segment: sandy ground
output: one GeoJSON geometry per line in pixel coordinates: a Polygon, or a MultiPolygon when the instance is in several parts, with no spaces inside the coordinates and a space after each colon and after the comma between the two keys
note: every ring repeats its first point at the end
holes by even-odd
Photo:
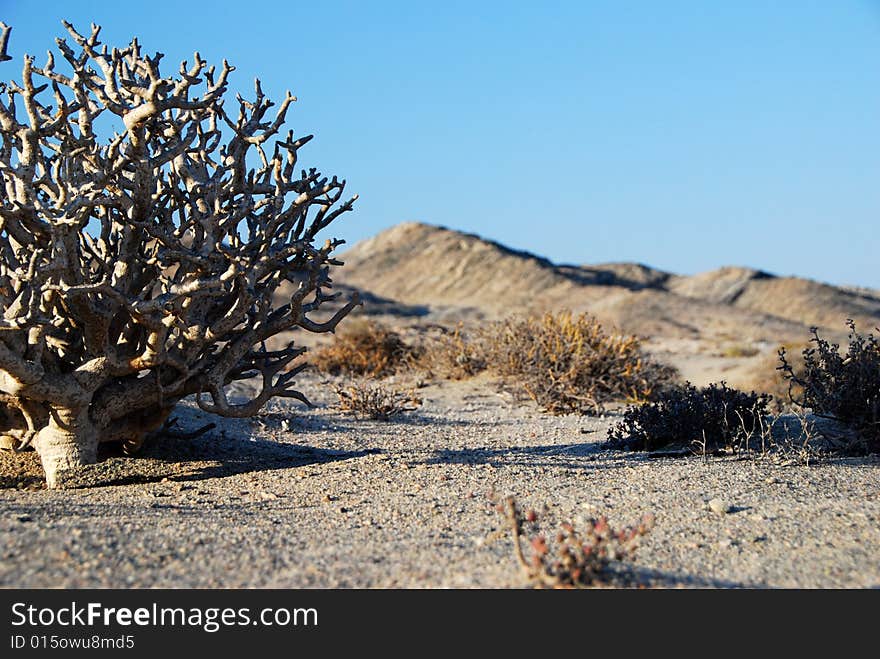
{"type": "MultiPolygon", "coordinates": [[[[520,587],[528,585],[513,558],[511,537],[490,498],[513,493],[523,505],[537,508],[551,536],[558,522],[607,514],[612,524],[628,524],[651,512],[657,525],[642,543],[631,570],[636,583],[664,587],[879,587],[880,579],[880,472],[877,457],[831,460],[808,466],[796,460],[717,457],[659,458],[600,450],[606,429],[617,418],[551,417],[502,393],[487,377],[461,383],[440,382],[421,389],[424,407],[390,422],[355,420],[334,409],[331,387],[313,375],[301,383],[320,405],[313,411],[274,401],[259,418],[228,421],[197,440],[156,440],[137,458],[108,457],[86,475],[85,488],[62,492],[43,490],[35,454],[0,454],[0,585],[7,587],[520,587]],[[722,498],[732,512],[718,514],[706,505],[712,498],[722,498]]],[[[178,409],[183,427],[194,428],[208,420],[187,402],[178,409]]]]}

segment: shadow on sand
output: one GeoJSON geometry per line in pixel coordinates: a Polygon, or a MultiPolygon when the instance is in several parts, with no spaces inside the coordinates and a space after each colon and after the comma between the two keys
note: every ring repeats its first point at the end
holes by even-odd
{"type": "MultiPolygon", "coordinates": [[[[424,463],[429,464],[490,464],[494,466],[519,465],[532,467],[541,466],[550,466],[560,468],[582,468],[588,463],[594,462],[600,454],[607,456],[595,443],[584,442],[573,444],[560,444],[518,447],[514,446],[496,448],[476,447],[464,449],[437,449],[424,463]]],[[[602,461],[601,467],[615,467],[619,464],[613,459],[602,461]]]]}
{"type": "Polygon", "coordinates": [[[702,588],[711,589],[743,589],[766,588],[766,584],[757,583],[739,582],[711,577],[704,577],[691,574],[679,573],[640,567],[634,567],[624,572],[627,587],[637,587],[644,585],[653,588],[685,588],[698,589],[702,588]]]}
{"type": "Polygon", "coordinates": [[[357,458],[377,451],[373,450],[345,451],[324,449],[289,443],[232,437],[220,437],[212,433],[192,440],[184,440],[162,437],[151,440],[136,456],[126,457],[118,447],[104,447],[98,463],[66,474],[64,486],[78,488],[147,483],[171,479],[182,482],[224,477],[239,474],[292,468],[357,458]]]}

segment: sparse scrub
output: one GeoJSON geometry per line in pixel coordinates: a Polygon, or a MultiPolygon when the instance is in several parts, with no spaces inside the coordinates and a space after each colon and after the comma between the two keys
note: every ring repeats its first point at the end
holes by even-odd
{"type": "Polygon", "coordinates": [[[688,447],[700,446],[702,450],[747,446],[752,437],[764,434],[765,424],[770,396],[753,392],[747,393],[730,388],[724,382],[699,389],[689,383],[666,390],[657,400],[628,408],[625,412],[622,420],[609,429],[605,448],[652,451],[670,446],[688,447]]]}
{"type": "Polygon", "coordinates": [[[767,437],[762,437],[776,456],[787,462],[793,462],[797,464],[809,465],[830,455],[828,439],[817,427],[817,417],[809,414],[801,406],[793,405],[789,408],[790,413],[783,415],[774,415],[765,427],[767,437]]]}
{"type": "Polygon", "coordinates": [[[565,589],[595,587],[611,585],[621,576],[613,570],[613,564],[633,560],[640,539],[651,531],[654,517],[647,515],[638,525],[617,530],[612,528],[605,517],[588,520],[583,531],[578,531],[572,522],[563,523],[555,537],[555,543],[549,543],[545,535],[539,529],[537,512],[530,510],[523,513],[513,497],[509,497],[497,506],[498,511],[504,515],[513,535],[514,549],[516,560],[531,583],[537,588],[550,588],[565,589]],[[526,557],[523,547],[524,540],[530,548],[530,558],[526,557]],[[523,538],[528,527],[531,538],[523,538]]]}
{"type": "Polygon", "coordinates": [[[602,412],[606,403],[619,400],[638,401],[649,399],[673,382],[676,375],[675,368],[656,363],[643,353],[638,337],[607,334],[597,320],[586,314],[575,316],[567,311],[555,314],[512,318],[489,326],[482,335],[487,367],[498,374],[509,377],[522,386],[527,394],[547,411],[556,414],[576,413],[597,414],[602,412]]]}
{"type": "Polygon", "coordinates": [[[419,408],[423,401],[412,392],[406,392],[377,383],[360,382],[346,387],[340,387],[335,390],[339,400],[339,409],[361,419],[388,421],[393,417],[407,411],[413,411],[419,408]]]}
{"type": "Polygon", "coordinates": [[[413,347],[407,344],[399,333],[380,323],[372,320],[356,319],[347,324],[334,339],[332,343],[315,351],[311,361],[319,371],[334,375],[350,375],[376,377],[383,377],[392,375],[402,369],[416,353],[413,347]]]}
{"type": "Polygon", "coordinates": [[[465,331],[463,326],[460,322],[454,329],[440,328],[440,335],[430,337],[424,342],[416,365],[434,375],[445,379],[460,380],[472,377],[486,369],[486,361],[483,347],[478,335],[474,337],[465,331]]]}
{"type": "Polygon", "coordinates": [[[851,440],[837,447],[845,453],[880,452],[880,342],[872,333],[865,336],[858,333],[852,319],[847,324],[850,330],[846,354],[841,353],[839,344],[832,343],[820,337],[816,328],[812,328],[811,346],[803,350],[803,371],[799,372],[782,349],[779,355],[783,376],[790,383],[802,389],[801,397],[795,397],[795,402],[818,416],[836,419],[854,432],[851,440]]]}
{"type": "Polygon", "coordinates": [[[748,382],[748,388],[771,395],[772,399],[770,406],[772,410],[778,413],[791,410],[793,400],[798,400],[802,398],[803,388],[796,382],[785,378],[780,364],[779,350],[785,351],[786,355],[791,354],[790,362],[795,373],[801,378],[804,373],[802,352],[809,344],[798,344],[793,346],[782,346],[776,351],[761,359],[754,369],[754,375],[748,382]]]}

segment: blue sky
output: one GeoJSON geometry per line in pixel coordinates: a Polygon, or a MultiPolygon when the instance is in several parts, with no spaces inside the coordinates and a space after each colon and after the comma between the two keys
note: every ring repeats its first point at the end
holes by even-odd
{"type": "MultiPolygon", "coordinates": [[[[566,263],[637,261],[685,274],[734,263],[834,282],[880,287],[880,0],[705,1],[458,2],[212,2],[76,2],[0,0],[0,18],[13,26],[10,55],[44,54],[62,32],[61,17],[84,29],[93,21],[102,25],[105,42],[124,46],[135,33],[146,50],[165,52],[166,75],[196,49],[211,63],[227,58],[236,66],[232,88],[247,92],[258,75],[269,94],[280,99],[289,87],[300,99],[288,117],[297,134],[316,133],[316,139],[301,153],[301,162],[348,179],[350,190],[361,195],[356,209],[329,231],[352,242],[405,220],[418,220],[469,231],[566,263]]],[[[2,64],[1,79],[18,78],[18,61],[2,64]]]]}

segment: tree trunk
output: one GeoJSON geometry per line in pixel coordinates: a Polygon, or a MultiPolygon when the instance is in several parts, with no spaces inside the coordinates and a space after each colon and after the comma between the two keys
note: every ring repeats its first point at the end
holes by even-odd
{"type": "Polygon", "coordinates": [[[88,407],[74,409],[64,408],[53,409],[50,415],[49,424],[40,430],[34,442],[35,447],[40,457],[46,476],[48,487],[54,490],[58,485],[58,475],[62,471],[96,463],[97,457],[97,432],[88,415],[88,407]]]}

